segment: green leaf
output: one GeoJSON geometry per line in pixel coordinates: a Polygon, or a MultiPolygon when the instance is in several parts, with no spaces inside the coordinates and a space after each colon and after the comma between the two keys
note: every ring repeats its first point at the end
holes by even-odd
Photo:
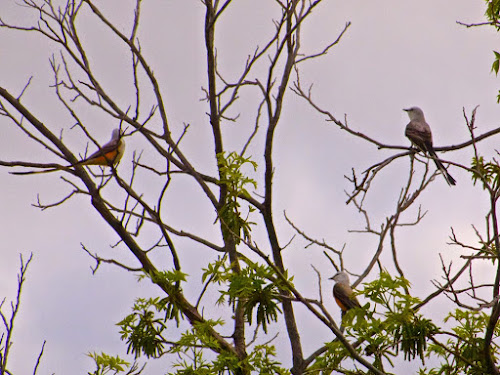
{"type": "Polygon", "coordinates": [[[112,371],[116,374],[120,372],[124,372],[126,367],[130,365],[128,362],[122,359],[118,356],[114,357],[106,354],[107,353],[96,354],[98,353],[93,352],[86,355],[93,359],[96,365],[96,371],[92,373],[87,373],[90,375],[102,375],[112,371]]]}
{"type": "Polygon", "coordinates": [[[492,65],[492,69],[491,69],[497,76],[498,74],[499,66],[500,62],[498,58],[498,56],[494,61],[492,65]]]}

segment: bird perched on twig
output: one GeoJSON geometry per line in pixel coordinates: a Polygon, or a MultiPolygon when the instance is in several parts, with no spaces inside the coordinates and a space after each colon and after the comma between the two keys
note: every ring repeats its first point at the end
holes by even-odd
{"type": "Polygon", "coordinates": [[[361,307],[357,299],[353,294],[353,289],[351,288],[348,274],[344,271],[340,271],[330,278],[336,282],[333,288],[333,295],[337,304],[338,304],[341,309],[343,314],[352,308],[357,307],[361,307]]]}
{"type": "Polygon", "coordinates": [[[45,173],[72,168],[76,166],[91,165],[110,166],[114,166],[118,164],[124,153],[125,147],[125,143],[122,137],[123,133],[120,132],[120,129],[114,129],[110,141],[105,144],[98,150],[83,160],[68,166],[62,166],[58,168],[53,168],[36,171],[14,172],[9,172],[12,174],[21,175],[32,174],[45,173]]]}
{"type": "Polygon", "coordinates": [[[442,173],[447,183],[451,186],[456,185],[456,180],[450,175],[437,156],[433,147],[432,135],[431,130],[425,119],[423,111],[418,107],[413,107],[403,110],[408,113],[410,120],[406,127],[405,134],[418,149],[431,157],[434,161],[437,167],[442,173]]]}

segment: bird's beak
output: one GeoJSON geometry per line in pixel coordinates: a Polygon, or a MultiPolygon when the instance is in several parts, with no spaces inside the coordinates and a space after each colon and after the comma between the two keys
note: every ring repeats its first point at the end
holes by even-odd
{"type": "Polygon", "coordinates": [[[411,109],[403,109],[403,111],[409,112],[411,109]]]}
{"type": "Polygon", "coordinates": [[[334,280],[334,276],[333,276],[328,279],[333,280],[334,280]]]}

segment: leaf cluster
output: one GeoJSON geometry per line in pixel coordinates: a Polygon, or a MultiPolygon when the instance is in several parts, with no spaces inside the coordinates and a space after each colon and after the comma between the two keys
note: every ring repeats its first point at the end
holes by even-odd
{"type": "MultiPolygon", "coordinates": [[[[93,372],[88,372],[88,375],[104,375],[109,373],[116,374],[127,371],[125,370],[131,364],[117,356],[113,357],[104,353],[99,354],[95,352],[86,354],[93,359],[96,365],[96,370],[93,372]]],[[[132,374],[129,371],[128,374],[132,374]]]]}
{"type": "MultiPolygon", "coordinates": [[[[499,19],[500,11],[500,1],[498,0],[486,0],[487,5],[487,9],[485,13],[486,16],[492,23],[497,24],[499,19]]],[[[498,25],[497,28],[498,30],[498,25]]]]}
{"type": "Polygon", "coordinates": [[[141,275],[140,279],[148,277],[156,284],[160,285],[170,292],[165,298],[139,298],[135,301],[132,314],[130,314],[117,324],[120,328],[121,339],[126,341],[128,345],[127,349],[127,353],[132,353],[137,357],[141,354],[151,357],[158,357],[163,354],[165,341],[162,335],[167,328],[165,323],[169,320],[175,320],[176,324],[179,325],[180,319],[180,310],[176,303],[175,297],[181,290],[180,286],[182,282],[186,281],[187,274],[177,270],[172,270],[168,271],[159,271],[141,275]],[[156,316],[161,312],[161,317],[156,316]]]}
{"type": "MultiPolygon", "coordinates": [[[[280,303],[280,290],[286,290],[287,284],[282,281],[271,267],[256,263],[246,258],[242,258],[245,264],[241,271],[237,273],[233,272],[230,266],[223,259],[209,265],[204,271],[202,278],[204,281],[210,278],[212,282],[226,285],[227,289],[221,290],[218,302],[220,304],[226,301],[233,306],[233,312],[237,302],[243,303],[246,321],[252,325],[254,312],[255,310],[256,322],[267,333],[268,324],[277,321],[278,317],[281,312],[279,305],[280,303]]],[[[293,278],[289,278],[288,282],[291,283],[293,278]]]]}
{"type": "Polygon", "coordinates": [[[227,351],[221,351],[214,357],[206,358],[205,354],[207,349],[214,349],[218,350],[217,343],[209,333],[210,330],[224,324],[221,320],[208,320],[202,323],[195,323],[192,328],[183,333],[181,337],[168,352],[179,354],[179,360],[172,366],[178,370],[168,373],[172,375],[203,374],[211,375],[214,374],[232,374],[239,373],[243,370],[261,374],[268,374],[287,375],[291,373],[288,370],[280,366],[280,362],[275,359],[276,355],[276,350],[274,346],[266,344],[264,345],[255,345],[243,361],[239,360],[235,354],[227,351]]]}
{"type": "Polygon", "coordinates": [[[474,157],[471,164],[472,174],[472,179],[474,184],[479,181],[482,183],[484,189],[486,190],[489,185],[492,189],[496,191],[500,188],[500,167],[495,160],[487,162],[486,163],[484,159],[481,155],[480,157],[474,157]]]}
{"type": "MultiPolygon", "coordinates": [[[[487,9],[485,13],[486,17],[497,30],[500,30],[499,18],[500,16],[500,0],[486,0],[487,5],[487,9]]],[[[500,67],[500,53],[496,51],[493,51],[494,55],[495,55],[491,70],[493,72],[497,75],[500,67]]],[[[500,91],[497,97],[497,103],[500,103],[500,91]]]]}
{"type": "Polygon", "coordinates": [[[375,307],[384,307],[384,320],[382,321],[375,319],[376,323],[374,328],[383,329],[383,334],[371,344],[378,344],[378,341],[386,341],[390,346],[396,350],[396,355],[399,351],[403,352],[405,360],[412,360],[418,355],[423,362],[428,339],[438,332],[438,328],[429,320],[416,313],[412,307],[421,301],[409,294],[410,283],[403,277],[392,277],[387,271],[382,271],[377,279],[369,283],[365,284],[363,294],[375,303],[375,307]]]}
{"type": "MultiPolygon", "coordinates": [[[[445,322],[453,321],[453,334],[449,336],[445,345],[438,343],[431,344],[429,347],[429,355],[433,354],[441,358],[442,362],[440,366],[428,372],[419,372],[422,374],[458,374],[476,375],[488,373],[484,361],[484,333],[488,324],[489,317],[485,312],[457,309],[445,317],[445,322]]],[[[498,345],[493,345],[491,349],[495,357],[499,354],[498,345]]],[[[499,337],[499,328],[495,328],[495,338],[499,337]]]]}
{"type": "MultiPolygon", "coordinates": [[[[374,303],[367,303],[361,308],[352,309],[346,312],[342,319],[342,323],[345,328],[345,336],[352,339],[358,343],[356,347],[359,353],[375,357],[373,365],[382,370],[382,357],[392,364],[392,358],[402,352],[405,360],[411,361],[418,356],[423,362],[428,348],[428,340],[439,332],[435,324],[431,321],[416,313],[413,307],[421,301],[409,294],[410,283],[403,277],[392,277],[387,271],[382,271],[374,281],[364,284],[363,290],[357,292],[374,303]]],[[[310,368],[316,370],[311,373],[328,374],[344,365],[343,361],[351,355],[340,341],[335,340],[326,344],[327,351],[319,357],[310,368]]],[[[343,368],[341,373],[363,373],[358,371],[352,371],[343,368]]]]}
{"type": "Polygon", "coordinates": [[[120,331],[121,339],[128,343],[127,353],[132,353],[137,357],[142,354],[148,357],[158,357],[163,354],[165,342],[162,335],[167,328],[165,323],[169,317],[169,313],[173,310],[168,307],[169,303],[168,298],[161,299],[157,297],[155,298],[138,298],[135,302],[133,308],[134,313],[130,314],[117,324],[121,329],[120,331]],[[163,318],[157,317],[157,312],[163,312],[163,318]]]}
{"type": "Polygon", "coordinates": [[[368,325],[358,325],[358,333],[369,342],[367,351],[376,351],[383,347],[390,347],[395,349],[395,356],[401,351],[405,360],[411,360],[418,356],[424,360],[428,339],[437,333],[438,329],[431,320],[423,318],[421,314],[416,313],[413,307],[421,301],[409,293],[410,283],[403,277],[392,277],[387,271],[382,271],[377,279],[364,285],[363,295],[375,303],[374,310],[368,315],[370,319],[368,325]],[[375,318],[377,308],[382,309],[383,319],[375,318]],[[361,332],[359,327],[364,328],[361,332]]]}
{"type": "MultiPolygon", "coordinates": [[[[170,375],[215,375],[230,374],[241,373],[242,370],[249,372],[265,375],[289,375],[290,371],[280,366],[280,362],[276,361],[276,350],[274,346],[270,345],[255,345],[244,361],[239,361],[235,355],[227,352],[223,352],[217,355],[213,360],[209,360],[204,357],[204,350],[191,343],[191,347],[187,346],[188,337],[195,338],[196,335],[185,334],[182,340],[184,346],[180,354],[180,358],[173,366],[177,371],[167,373],[170,375]]],[[[179,351],[180,346],[175,351],[179,351]]]]}
{"type": "MultiPolygon", "coordinates": [[[[218,212],[218,220],[220,219],[222,223],[222,230],[224,238],[233,237],[236,244],[240,242],[241,237],[246,240],[250,240],[251,226],[256,223],[248,221],[248,214],[246,218],[241,217],[239,197],[251,197],[246,187],[250,185],[257,189],[256,181],[246,176],[242,171],[242,167],[247,164],[252,165],[254,172],[257,168],[257,164],[249,158],[244,157],[235,152],[232,152],[226,155],[225,153],[217,154],[220,178],[218,183],[226,188],[226,192],[225,197],[218,212]]],[[[248,206],[249,213],[255,210],[252,206],[248,206]]]]}
{"type": "MultiPolygon", "coordinates": [[[[343,344],[339,340],[335,340],[331,342],[325,343],[326,351],[323,355],[317,357],[315,361],[309,368],[309,373],[315,375],[326,375],[341,369],[341,365],[345,358],[348,358],[349,354],[347,350],[343,344]]],[[[346,372],[343,370],[344,374],[349,372],[346,372]]]]}

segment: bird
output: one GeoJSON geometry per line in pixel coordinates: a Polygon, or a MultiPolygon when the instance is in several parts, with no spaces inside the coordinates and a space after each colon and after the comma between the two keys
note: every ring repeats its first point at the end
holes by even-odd
{"type": "Polygon", "coordinates": [[[118,128],[112,131],[112,135],[110,141],[105,144],[98,150],[86,158],[76,163],[66,166],[62,166],[59,168],[52,168],[39,171],[10,172],[12,174],[21,175],[43,173],[52,172],[58,170],[72,168],[78,166],[88,165],[111,166],[115,166],[118,164],[124,153],[125,147],[125,143],[122,138],[123,132],[122,134],[118,128]]]}
{"type": "Polygon", "coordinates": [[[434,161],[437,167],[442,173],[447,183],[451,186],[456,185],[456,181],[448,172],[436,155],[433,145],[431,130],[425,119],[423,111],[418,107],[413,107],[406,109],[402,109],[408,113],[410,120],[405,129],[405,134],[411,142],[414,145],[425,154],[428,154],[434,161]]]}
{"type": "Polygon", "coordinates": [[[108,166],[117,165],[121,159],[124,153],[125,147],[125,143],[120,132],[120,129],[116,128],[118,129],[113,129],[112,134],[110,141],[105,144],[98,150],[87,158],[83,160],[72,165],[72,167],[79,165],[95,165],[108,166]]]}
{"type": "Polygon", "coordinates": [[[333,295],[336,302],[342,311],[342,314],[353,308],[357,307],[361,307],[359,302],[355,296],[353,296],[353,289],[351,288],[348,274],[344,271],[340,271],[330,278],[336,282],[333,288],[333,295]]]}

